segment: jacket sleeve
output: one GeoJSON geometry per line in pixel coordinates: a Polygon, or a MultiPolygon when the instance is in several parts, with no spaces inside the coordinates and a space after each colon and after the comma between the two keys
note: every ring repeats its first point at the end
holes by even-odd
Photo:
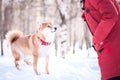
{"type": "Polygon", "coordinates": [[[91,4],[91,6],[92,4],[94,8],[95,6],[96,10],[98,10],[102,16],[101,19],[100,23],[98,23],[98,24],[93,37],[93,41],[95,44],[99,44],[100,42],[104,42],[105,38],[108,36],[115,24],[118,18],[118,12],[115,6],[112,2],[112,0],[89,0],[91,4]]]}

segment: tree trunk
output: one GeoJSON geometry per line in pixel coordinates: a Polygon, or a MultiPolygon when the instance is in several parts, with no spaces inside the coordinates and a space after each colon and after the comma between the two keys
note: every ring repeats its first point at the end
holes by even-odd
{"type": "Polygon", "coordinates": [[[0,45],[1,50],[1,54],[3,57],[3,29],[2,31],[3,27],[3,22],[2,18],[3,20],[2,13],[2,0],[0,0],[0,35],[1,33],[0,38],[0,43],[1,47],[0,45]]]}
{"type": "Polygon", "coordinates": [[[3,56],[3,37],[1,35],[1,56],[3,56]]]}
{"type": "Polygon", "coordinates": [[[3,26],[4,26],[3,30],[4,32],[2,33],[6,34],[9,29],[11,29],[13,18],[13,0],[12,0],[8,3],[9,4],[5,6],[4,13],[4,22],[3,26]]]}

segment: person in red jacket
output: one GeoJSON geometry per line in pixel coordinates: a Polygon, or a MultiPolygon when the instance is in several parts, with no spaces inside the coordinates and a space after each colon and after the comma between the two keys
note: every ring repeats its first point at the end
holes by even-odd
{"type": "Polygon", "coordinates": [[[83,15],[82,15],[88,25],[89,28],[93,36],[93,38],[92,40],[94,44],[93,46],[98,55],[98,62],[100,67],[101,73],[101,80],[120,80],[120,10],[118,2],[115,0],[84,0],[80,2],[83,2],[84,6],[84,10],[83,15]]]}

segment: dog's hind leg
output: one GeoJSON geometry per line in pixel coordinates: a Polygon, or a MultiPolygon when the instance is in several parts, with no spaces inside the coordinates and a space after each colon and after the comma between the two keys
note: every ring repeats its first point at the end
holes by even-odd
{"type": "Polygon", "coordinates": [[[18,54],[15,50],[13,51],[12,51],[14,58],[14,62],[17,69],[19,69],[19,66],[18,62],[20,59],[20,54],[18,54]]]}
{"type": "Polygon", "coordinates": [[[24,59],[24,61],[27,65],[31,65],[33,64],[26,59],[24,59]]]}
{"type": "Polygon", "coordinates": [[[18,63],[19,59],[16,58],[14,61],[16,67],[19,71],[19,64],[18,63]]]}

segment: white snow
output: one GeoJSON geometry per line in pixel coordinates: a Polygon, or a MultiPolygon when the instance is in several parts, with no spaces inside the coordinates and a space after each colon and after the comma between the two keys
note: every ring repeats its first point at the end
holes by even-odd
{"type": "Polygon", "coordinates": [[[38,65],[38,71],[42,74],[36,76],[33,70],[32,66],[27,65],[22,61],[18,62],[20,63],[20,70],[17,70],[14,65],[14,61],[12,56],[9,54],[8,53],[3,56],[0,57],[0,80],[100,80],[100,72],[97,60],[97,56],[93,49],[85,50],[86,49],[80,50],[81,49],[76,49],[76,54],[71,54],[71,53],[66,55],[66,59],[63,59],[58,56],[59,57],[53,56],[55,55],[50,56],[50,60],[49,67],[50,74],[49,75],[45,73],[45,59],[43,58],[39,58],[38,65]]]}

